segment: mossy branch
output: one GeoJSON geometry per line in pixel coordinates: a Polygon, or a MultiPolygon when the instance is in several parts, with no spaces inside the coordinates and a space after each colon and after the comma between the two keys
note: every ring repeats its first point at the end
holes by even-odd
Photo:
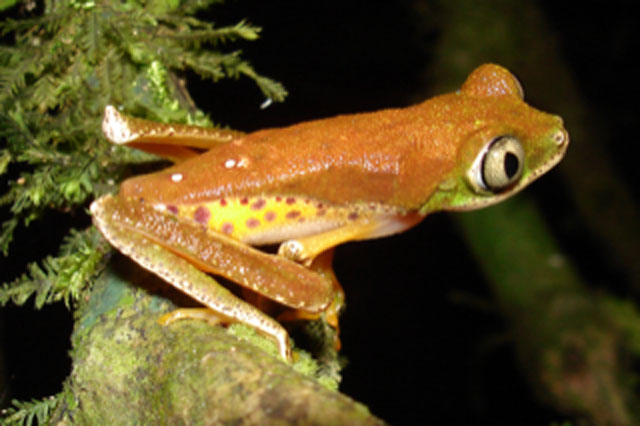
{"type": "Polygon", "coordinates": [[[72,338],[74,367],[59,399],[60,403],[49,421],[53,423],[104,424],[199,424],[204,422],[215,424],[345,424],[378,425],[383,423],[370,414],[366,407],[337,392],[331,369],[319,368],[307,353],[296,350],[293,364],[282,362],[273,341],[256,333],[252,328],[238,324],[226,328],[197,321],[178,321],[167,326],[158,324],[158,317],[176,307],[170,300],[181,302],[182,295],[166,286],[164,282],[122,256],[117,256],[96,280],[91,296],[81,301],[72,338]]]}

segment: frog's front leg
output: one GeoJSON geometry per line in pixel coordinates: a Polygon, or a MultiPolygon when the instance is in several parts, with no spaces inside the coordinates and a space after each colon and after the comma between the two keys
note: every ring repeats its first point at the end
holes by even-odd
{"type": "Polygon", "coordinates": [[[327,250],[345,242],[375,238],[401,232],[413,226],[423,219],[424,215],[417,213],[407,214],[361,215],[331,230],[308,236],[285,241],[279,246],[278,254],[294,261],[310,266],[316,257],[327,250]]]}
{"type": "Polygon", "coordinates": [[[91,207],[95,224],[111,244],[145,268],[153,272],[174,286],[202,303],[224,319],[245,323],[270,336],[276,340],[283,358],[290,360],[290,349],[287,334],[279,323],[249,304],[239,299],[202,271],[210,272],[220,275],[288,306],[313,312],[319,312],[327,308],[333,297],[333,285],[322,276],[300,265],[278,256],[265,254],[228,237],[208,231],[203,227],[182,221],[141,202],[110,196],[104,196],[93,203],[91,207]]]}

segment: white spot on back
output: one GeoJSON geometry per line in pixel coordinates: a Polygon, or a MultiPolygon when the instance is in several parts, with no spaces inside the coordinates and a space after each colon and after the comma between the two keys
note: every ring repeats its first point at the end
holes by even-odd
{"type": "Polygon", "coordinates": [[[236,166],[236,161],[233,159],[229,159],[225,161],[224,166],[227,168],[232,168],[236,166]]]}
{"type": "Polygon", "coordinates": [[[184,176],[180,173],[175,173],[171,175],[171,180],[176,183],[182,181],[183,177],[184,176]]]}

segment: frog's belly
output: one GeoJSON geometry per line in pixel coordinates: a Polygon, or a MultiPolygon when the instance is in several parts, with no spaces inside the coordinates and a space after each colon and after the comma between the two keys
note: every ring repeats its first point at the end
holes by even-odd
{"type": "Polygon", "coordinates": [[[261,196],[259,197],[236,197],[222,198],[203,203],[175,205],[159,204],[155,207],[185,219],[194,221],[212,230],[253,245],[270,244],[292,239],[325,232],[364,217],[387,216],[397,214],[394,208],[372,203],[343,206],[329,205],[321,201],[291,196],[261,196]]]}

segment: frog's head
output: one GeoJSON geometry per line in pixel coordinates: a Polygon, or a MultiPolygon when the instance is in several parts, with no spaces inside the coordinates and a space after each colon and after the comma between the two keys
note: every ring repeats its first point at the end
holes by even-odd
{"type": "Polygon", "coordinates": [[[518,192],[558,163],[565,154],[570,139],[560,117],[542,112],[532,108],[524,102],[522,86],[514,76],[504,68],[493,64],[487,64],[478,68],[471,74],[458,92],[447,96],[458,97],[454,100],[465,110],[465,132],[456,143],[454,167],[447,172],[430,198],[420,209],[423,214],[438,210],[470,210],[494,204],[518,192]]]}

